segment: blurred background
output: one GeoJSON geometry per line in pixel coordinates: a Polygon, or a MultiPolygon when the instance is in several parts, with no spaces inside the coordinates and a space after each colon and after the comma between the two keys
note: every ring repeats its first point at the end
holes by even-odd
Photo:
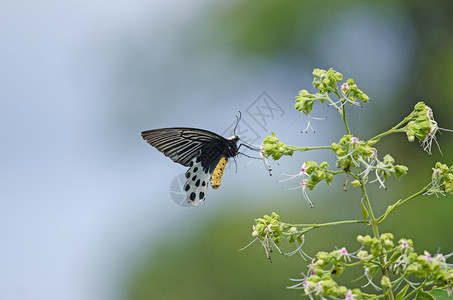
{"type": "MultiPolygon", "coordinates": [[[[160,127],[183,126],[203,128],[228,136],[238,110],[242,112],[241,133],[247,140],[258,143],[273,130],[283,142],[303,146],[328,145],[344,133],[334,112],[323,106],[313,110],[314,117],[328,117],[326,121],[311,121],[316,132],[301,133],[308,121],[292,108],[299,89],[312,91],[312,68],[334,68],[348,78],[352,77],[372,101],[362,108],[353,107],[350,116],[355,135],[365,139],[391,127],[411,112],[416,102],[423,100],[431,106],[440,127],[453,128],[453,1],[229,1],[213,2],[200,0],[182,1],[2,1],[0,5],[0,119],[2,143],[0,149],[0,299],[130,300],[153,299],[299,299],[301,292],[284,288],[292,284],[288,278],[300,278],[307,263],[298,257],[287,258],[274,254],[271,264],[258,243],[243,251],[237,251],[250,242],[253,219],[277,211],[283,221],[297,223],[325,222],[360,217],[360,195],[351,189],[343,192],[344,176],[336,177],[330,189],[323,185],[309,194],[316,208],[310,209],[299,190],[284,190],[298,185],[297,180],[278,184],[282,173],[297,174],[304,160],[326,160],[335,165],[329,152],[307,152],[272,164],[274,176],[270,177],[261,163],[242,156],[225,172],[220,189],[208,191],[207,202],[195,208],[177,206],[171,192],[171,183],[186,170],[146,144],[139,132],[160,127]]],[[[418,252],[453,252],[453,241],[449,235],[453,224],[451,199],[424,196],[405,205],[382,225],[382,232],[391,230],[398,238],[413,238],[418,252]]],[[[399,182],[391,180],[386,191],[369,188],[378,214],[396,200],[414,193],[430,180],[431,168],[437,160],[452,165],[453,140],[451,132],[438,137],[444,156],[434,146],[432,157],[422,151],[417,142],[410,144],[404,135],[388,137],[379,144],[380,156],[390,152],[398,163],[409,166],[410,172],[399,182]]],[[[347,245],[350,252],[358,247],[354,236],[370,233],[369,228],[355,225],[315,231],[307,235],[304,249],[309,255],[347,245]]]]}

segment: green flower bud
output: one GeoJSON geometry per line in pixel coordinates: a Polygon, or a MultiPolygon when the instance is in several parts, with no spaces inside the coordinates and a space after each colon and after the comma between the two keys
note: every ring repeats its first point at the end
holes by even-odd
{"type": "Polygon", "coordinates": [[[331,274],[335,276],[338,276],[342,274],[344,270],[343,265],[343,263],[339,262],[337,262],[331,270],[331,274]]]}
{"type": "Polygon", "coordinates": [[[394,247],[394,243],[390,240],[385,240],[384,243],[384,248],[388,250],[393,248],[394,247]]]}
{"type": "Polygon", "coordinates": [[[337,83],[341,81],[343,77],[341,73],[334,71],[332,68],[327,71],[320,69],[314,69],[313,73],[314,77],[313,84],[314,87],[319,90],[320,93],[331,93],[337,90],[337,83]]]}
{"type": "Polygon", "coordinates": [[[320,267],[322,268],[326,265],[326,261],[322,259],[319,259],[315,261],[313,265],[316,267],[320,267]]]}
{"type": "Polygon", "coordinates": [[[362,244],[363,244],[365,239],[362,235],[358,235],[357,237],[357,241],[362,244]]]}
{"type": "Polygon", "coordinates": [[[329,260],[330,258],[330,254],[324,251],[321,251],[317,253],[316,256],[319,259],[329,260]]]}
{"type": "Polygon", "coordinates": [[[430,133],[434,122],[431,118],[432,118],[431,108],[426,105],[422,102],[420,102],[415,105],[414,110],[409,116],[410,120],[404,128],[406,132],[409,141],[413,141],[415,136],[421,141],[425,140],[430,133]]]}
{"type": "Polygon", "coordinates": [[[345,297],[348,291],[348,290],[345,286],[341,286],[339,287],[338,287],[337,291],[337,295],[341,297],[345,297]]]}
{"type": "Polygon", "coordinates": [[[424,277],[425,273],[421,264],[417,262],[416,262],[409,264],[406,269],[406,272],[409,274],[413,274],[421,278],[422,277],[424,277]]]}
{"type": "Polygon", "coordinates": [[[355,296],[356,296],[355,299],[362,299],[362,293],[360,289],[353,289],[353,291],[352,291],[355,296]]]}
{"type": "Polygon", "coordinates": [[[337,285],[335,281],[331,279],[323,279],[321,283],[321,287],[323,288],[325,297],[326,296],[335,295],[337,290],[337,285]]]}
{"type": "Polygon", "coordinates": [[[386,240],[393,240],[394,238],[393,234],[391,233],[384,233],[380,235],[380,239],[382,242],[386,240]]]}
{"type": "Polygon", "coordinates": [[[370,252],[371,250],[372,255],[377,257],[378,256],[381,254],[381,248],[380,244],[377,239],[373,238],[373,243],[372,241],[370,252]]]}
{"type": "Polygon", "coordinates": [[[371,259],[367,251],[363,250],[360,250],[357,254],[357,256],[360,260],[362,262],[366,262],[370,260],[371,259]]]}
{"type": "Polygon", "coordinates": [[[329,186],[330,185],[333,179],[333,174],[327,173],[326,174],[326,182],[329,186]]]}
{"type": "Polygon", "coordinates": [[[280,217],[279,216],[277,213],[273,212],[272,211],[271,217],[276,220],[278,221],[280,217]]]}
{"type": "Polygon", "coordinates": [[[361,100],[365,103],[369,101],[369,97],[359,89],[352,79],[348,79],[347,82],[347,83],[349,87],[349,97],[351,100],[355,100],[357,99],[361,100]]]}
{"type": "Polygon", "coordinates": [[[383,160],[384,164],[389,165],[393,164],[395,161],[391,155],[388,154],[384,156],[383,160]]]}
{"type": "Polygon", "coordinates": [[[394,173],[397,179],[400,179],[402,176],[407,174],[408,168],[408,167],[401,165],[396,165],[394,168],[395,173],[394,173]]]}
{"type": "Polygon", "coordinates": [[[351,182],[351,183],[353,187],[357,187],[361,186],[361,184],[359,180],[355,180],[351,182]]]}
{"type": "Polygon", "coordinates": [[[254,226],[253,227],[254,231],[256,231],[260,233],[261,235],[262,231],[263,233],[266,227],[264,224],[260,223],[258,224],[257,224],[254,226]]]}
{"type": "MultiPolygon", "coordinates": [[[[370,245],[376,240],[369,235],[365,235],[367,236],[361,238],[362,241],[358,241],[360,242],[364,245],[370,245]]],[[[359,237],[358,238],[359,240],[359,237]]]]}
{"type": "Polygon", "coordinates": [[[384,275],[381,280],[381,284],[383,287],[390,288],[391,286],[391,282],[389,278],[389,277],[384,275]]]}

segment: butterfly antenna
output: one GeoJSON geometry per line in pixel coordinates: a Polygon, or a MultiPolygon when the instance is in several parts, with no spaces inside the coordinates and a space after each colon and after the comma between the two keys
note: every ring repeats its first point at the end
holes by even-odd
{"type": "Polygon", "coordinates": [[[240,121],[242,116],[241,111],[239,111],[239,116],[236,116],[237,120],[236,124],[234,128],[233,132],[234,136],[236,134],[236,130],[240,121]]]}

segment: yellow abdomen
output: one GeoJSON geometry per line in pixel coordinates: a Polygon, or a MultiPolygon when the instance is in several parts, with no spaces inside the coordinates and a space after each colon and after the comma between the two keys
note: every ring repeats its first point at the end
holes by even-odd
{"type": "Polygon", "coordinates": [[[227,162],[227,157],[222,157],[216,167],[211,178],[211,185],[213,189],[217,189],[220,186],[221,182],[221,178],[224,171],[225,166],[227,162]]]}

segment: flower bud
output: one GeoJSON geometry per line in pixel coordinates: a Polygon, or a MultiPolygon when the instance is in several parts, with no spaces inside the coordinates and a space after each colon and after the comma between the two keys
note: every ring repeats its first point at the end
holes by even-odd
{"type": "Polygon", "coordinates": [[[388,276],[383,276],[381,280],[381,284],[383,287],[390,288],[391,286],[391,282],[388,276]]]}
{"type": "Polygon", "coordinates": [[[368,252],[364,250],[360,250],[357,254],[357,256],[360,260],[362,262],[366,262],[370,260],[370,258],[368,252]]]}

